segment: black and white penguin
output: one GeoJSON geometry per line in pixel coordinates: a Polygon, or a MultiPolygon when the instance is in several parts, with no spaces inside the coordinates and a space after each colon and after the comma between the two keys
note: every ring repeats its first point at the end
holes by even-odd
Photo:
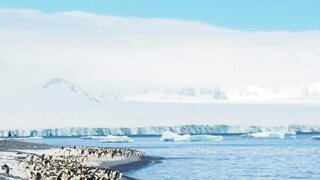
{"type": "Polygon", "coordinates": [[[8,165],[6,164],[5,163],[2,167],[2,170],[5,170],[5,173],[8,174],[9,174],[10,169],[8,165]]]}

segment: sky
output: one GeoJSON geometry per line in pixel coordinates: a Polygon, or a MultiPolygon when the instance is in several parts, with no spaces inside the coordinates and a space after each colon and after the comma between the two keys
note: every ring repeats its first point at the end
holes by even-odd
{"type": "Polygon", "coordinates": [[[319,82],[320,72],[320,20],[319,1],[296,1],[292,0],[272,1],[250,1],[246,0],[238,1],[180,1],[172,0],[150,1],[144,0],[134,1],[122,0],[102,1],[94,0],[89,2],[82,0],[55,1],[17,0],[0,0],[0,81],[1,85],[0,94],[11,93],[37,84],[55,77],[60,77],[77,84],[91,92],[98,94],[111,88],[163,87],[184,86],[208,86],[230,84],[265,84],[319,82]]]}
{"type": "MultiPolygon", "coordinates": [[[[106,92],[130,90],[195,87],[211,88],[217,86],[231,86],[240,87],[244,85],[270,85],[272,90],[279,91],[271,85],[294,84],[320,82],[320,10],[320,1],[302,0],[235,0],[231,1],[203,0],[89,0],[0,0],[0,95],[1,117],[9,122],[7,126],[16,127],[17,122],[24,127],[27,120],[29,125],[37,124],[41,126],[43,119],[48,118],[48,124],[56,125],[63,121],[75,119],[69,123],[79,124],[82,119],[90,119],[95,126],[106,126],[104,119],[120,120],[115,122],[119,126],[130,124],[139,126],[143,123],[153,124],[160,120],[163,124],[178,123],[215,123],[264,124],[295,123],[316,124],[318,105],[308,107],[298,104],[292,109],[290,105],[282,109],[275,105],[270,109],[260,106],[261,111],[251,110],[256,105],[243,109],[231,105],[219,114],[213,106],[199,105],[194,112],[191,105],[169,105],[154,104],[146,111],[149,105],[143,104],[139,107],[131,102],[121,104],[111,103],[110,108],[106,106],[78,109],[78,103],[70,100],[70,110],[58,105],[56,110],[50,99],[54,99],[65,105],[69,96],[52,96],[39,87],[46,81],[58,77],[74,83],[96,97],[106,92]],[[46,94],[49,99],[43,98],[34,88],[46,94]],[[249,113],[242,120],[243,110],[249,113]],[[25,106],[23,98],[27,98],[25,106]],[[127,108],[124,112],[122,105],[127,108]]],[[[311,91],[319,92],[311,87],[311,91]]]]}
{"type": "Polygon", "coordinates": [[[276,31],[280,30],[287,31],[295,31],[316,30],[320,30],[320,1],[316,0],[231,0],[151,0],[84,0],[4,0],[0,0],[0,7],[5,8],[34,9],[47,13],[51,13],[65,11],[82,11],[102,15],[128,17],[151,18],[162,18],[188,20],[193,21],[197,21],[221,27],[249,31],[276,31]]]}

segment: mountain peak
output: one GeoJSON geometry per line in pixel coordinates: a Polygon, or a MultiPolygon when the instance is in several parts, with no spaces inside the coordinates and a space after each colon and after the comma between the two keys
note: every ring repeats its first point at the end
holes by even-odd
{"type": "Polygon", "coordinates": [[[53,78],[45,82],[43,86],[41,86],[45,89],[47,89],[51,86],[57,84],[63,83],[68,84],[72,84],[70,83],[65,80],[61,78],[53,78]]]}
{"type": "Polygon", "coordinates": [[[46,81],[42,87],[44,89],[53,89],[54,91],[58,90],[59,91],[70,92],[70,91],[79,95],[85,97],[91,101],[96,103],[100,103],[100,101],[96,98],[88,93],[88,92],[83,89],[79,87],[75,84],[65,80],[61,78],[53,78],[47,81],[46,81]]]}

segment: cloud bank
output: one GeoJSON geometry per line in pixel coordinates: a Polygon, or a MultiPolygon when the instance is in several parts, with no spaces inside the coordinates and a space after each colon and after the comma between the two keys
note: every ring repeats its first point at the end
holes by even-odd
{"type": "Polygon", "coordinates": [[[33,10],[0,9],[0,78],[1,88],[0,93],[5,94],[25,88],[54,77],[62,77],[78,84],[92,92],[100,93],[110,88],[168,87],[179,86],[205,86],[220,85],[294,83],[320,81],[320,31],[296,32],[245,32],[221,28],[197,22],[185,21],[174,19],[143,19],[132,17],[101,16],[82,12],[66,12],[47,14],[33,10]]]}

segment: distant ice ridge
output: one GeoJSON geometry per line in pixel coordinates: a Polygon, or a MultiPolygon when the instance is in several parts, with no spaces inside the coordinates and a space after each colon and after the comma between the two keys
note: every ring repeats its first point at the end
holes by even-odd
{"type": "Polygon", "coordinates": [[[189,135],[191,134],[180,135],[176,133],[172,132],[164,132],[160,138],[160,141],[219,141],[223,140],[223,138],[222,136],[206,135],[189,135]]]}
{"type": "Polygon", "coordinates": [[[157,89],[149,90],[144,90],[135,92],[123,93],[112,92],[103,94],[101,97],[103,99],[113,100],[132,101],[151,102],[172,103],[210,103],[215,102],[238,101],[249,101],[249,102],[258,100],[267,101],[277,101],[281,100],[283,101],[292,100],[299,101],[304,100],[311,101],[320,101],[320,83],[301,83],[299,84],[292,84],[272,85],[268,86],[260,85],[250,85],[235,87],[222,87],[216,86],[212,88],[196,88],[192,87],[188,88],[180,88],[168,90],[161,90],[157,89]]]}
{"type": "Polygon", "coordinates": [[[123,91],[111,91],[104,93],[98,97],[90,94],[86,91],[78,86],[76,84],[60,78],[53,78],[44,83],[41,90],[51,90],[51,91],[61,95],[67,91],[72,92],[79,95],[79,97],[84,97],[92,102],[101,103],[105,100],[126,101],[151,102],[166,103],[206,103],[244,101],[242,102],[268,101],[274,102],[293,100],[300,102],[301,100],[305,101],[318,102],[320,101],[320,83],[310,83],[290,84],[272,85],[268,86],[262,85],[249,85],[229,87],[214,86],[208,87],[185,87],[166,89],[139,89],[134,91],[130,90],[122,92],[123,91]]]}
{"type": "Polygon", "coordinates": [[[21,137],[40,136],[44,137],[59,136],[100,136],[113,135],[120,136],[143,135],[161,135],[165,132],[174,132],[178,134],[203,135],[211,134],[212,135],[217,134],[221,135],[226,134],[244,134],[262,132],[282,132],[288,134],[293,134],[293,132],[300,133],[320,133],[320,125],[315,126],[299,125],[293,125],[277,127],[251,126],[224,125],[181,125],[179,126],[152,126],[148,127],[126,128],[64,128],[43,129],[35,130],[25,130],[21,129],[11,130],[0,130],[0,137],[21,137]]]}

